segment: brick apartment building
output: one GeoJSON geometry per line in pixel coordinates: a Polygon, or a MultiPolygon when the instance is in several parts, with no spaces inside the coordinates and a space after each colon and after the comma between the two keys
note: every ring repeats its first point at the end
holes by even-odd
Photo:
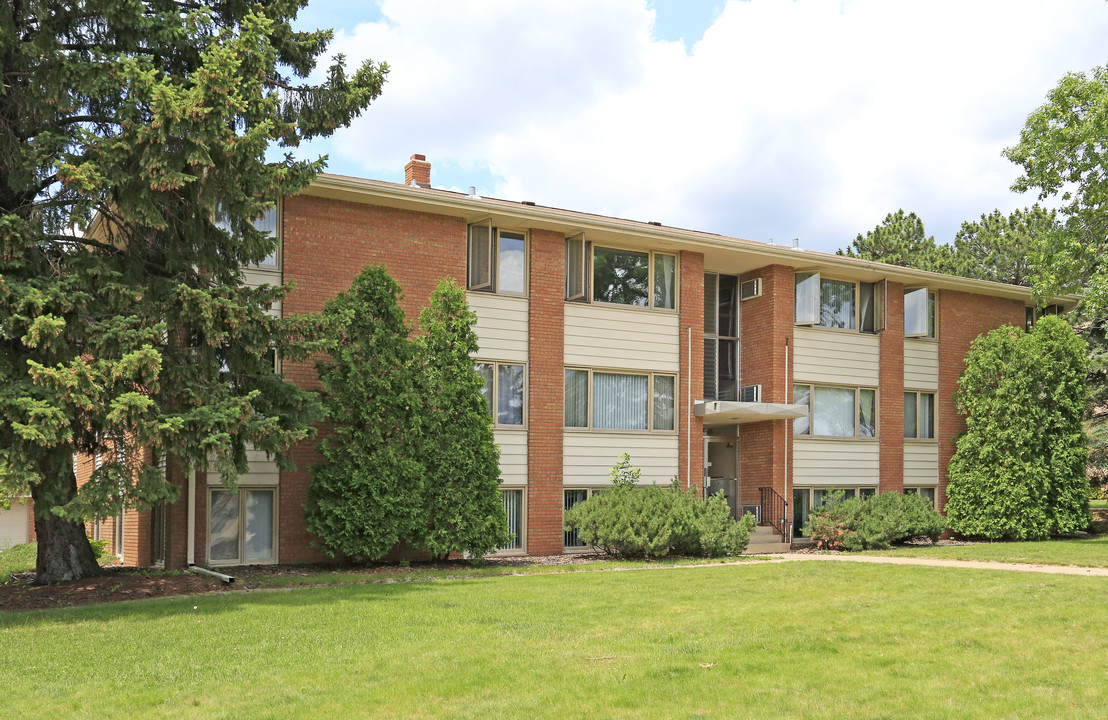
{"type": "MultiPolygon", "coordinates": [[[[406,167],[406,185],[323,174],[301,195],[286,198],[265,222],[282,239],[279,254],[247,273],[249,282],[296,282],[277,314],[317,313],[369,263],[382,263],[404,289],[403,309],[412,322],[442,277],[451,277],[467,287],[481,348],[474,364],[484,377],[501,453],[502,492],[516,542],[500,552],[541,555],[573,552],[580,543],[562,528],[563,509],[608,485],[608,471],[622,453],[629,453],[645,484],[679,484],[726,495],[734,513],[753,512],[780,539],[791,539],[826,492],[840,488],[850,495],[908,491],[924,495],[942,509],[954,438],[964,427],[951,400],[972,339],[1003,324],[1024,325],[1031,300],[1027,289],[711,234],[432,189],[429,162],[415,154],[406,167]]],[[[177,502],[163,509],[103,519],[91,529],[129,564],[220,565],[321,560],[302,521],[311,464],[318,459],[310,442],[294,449],[295,471],[280,471],[264,454],[255,453],[237,491],[224,489],[215,475],[183,472],[170,458],[166,473],[183,490],[177,502]]],[[[288,363],[281,369],[288,379],[308,388],[318,386],[312,367],[288,363]]],[[[96,460],[81,461],[78,476],[87,476],[96,460]]]]}

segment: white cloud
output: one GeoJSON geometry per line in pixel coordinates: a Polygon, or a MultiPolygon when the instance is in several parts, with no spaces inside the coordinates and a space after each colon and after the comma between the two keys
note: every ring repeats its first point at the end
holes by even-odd
{"type": "Polygon", "coordinates": [[[1007,191],[1018,170],[999,153],[1017,140],[1023,121],[1064,73],[1104,63],[1103,38],[1108,36],[1108,6],[1101,0],[903,0],[852,0],[840,3],[817,0],[729,2],[695,47],[653,39],[654,14],[642,0],[451,2],[386,0],[381,9],[384,20],[337,33],[333,49],[353,59],[385,59],[393,69],[381,99],[332,143],[333,169],[376,177],[395,176],[411,152],[424,152],[433,164],[433,181],[465,187],[467,174],[496,178],[480,193],[759,239],[800,237],[802,245],[832,251],[900,207],[918,212],[940,240],[949,240],[961,222],[997,207],[1007,210],[1033,202],[1007,191]]]}

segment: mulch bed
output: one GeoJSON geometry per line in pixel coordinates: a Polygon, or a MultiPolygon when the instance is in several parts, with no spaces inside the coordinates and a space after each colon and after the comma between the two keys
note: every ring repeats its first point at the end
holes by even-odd
{"type": "MultiPolygon", "coordinates": [[[[355,571],[361,574],[388,573],[395,577],[398,567],[394,564],[363,566],[312,564],[308,565],[266,565],[220,568],[224,572],[235,577],[235,583],[229,585],[216,578],[185,571],[168,572],[115,565],[103,567],[103,575],[73,582],[44,585],[34,585],[34,573],[16,573],[0,580],[0,611],[41,610],[113,602],[205,593],[242,591],[260,588],[256,578],[276,576],[306,576],[329,571],[355,571]]],[[[485,567],[510,567],[534,565],[566,565],[593,561],[598,557],[593,552],[549,557],[513,557],[491,558],[485,561],[485,567]]],[[[463,570],[472,566],[466,559],[436,563],[412,563],[412,571],[445,570],[463,570]]]]}

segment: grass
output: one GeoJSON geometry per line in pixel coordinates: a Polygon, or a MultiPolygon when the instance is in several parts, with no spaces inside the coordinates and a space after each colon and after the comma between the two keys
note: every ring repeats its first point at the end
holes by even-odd
{"type": "Polygon", "coordinates": [[[1108,567],[1108,535],[1095,535],[1083,539],[1055,540],[1036,542],[998,542],[959,546],[932,546],[901,548],[884,551],[870,551],[863,554],[873,555],[921,557],[947,559],[1078,566],[1085,567],[1108,567]]]}
{"type": "Polygon", "coordinates": [[[6,583],[11,573],[31,572],[35,570],[36,562],[37,544],[33,543],[11,546],[0,552],[0,584],[6,583]]]}
{"type": "Polygon", "coordinates": [[[1108,651],[1103,599],[1108,581],[1094,578],[836,563],[787,563],[555,574],[212,595],[0,616],[0,717],[95,717],[107,708],[120,717],[209,718],[381,717],[386,718],[812,718],[1047,718],[1099,716],[1108,698],[1100,661],[1108,651]]]}
{"type": "Polygon", "coordinates": [[[1108,508],[1108,499],[1095,499],[1090,501],[1091,508],[1108,508]]]}

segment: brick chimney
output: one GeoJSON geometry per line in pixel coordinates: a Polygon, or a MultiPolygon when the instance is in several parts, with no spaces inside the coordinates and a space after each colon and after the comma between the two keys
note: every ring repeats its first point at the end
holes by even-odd
{"type": "Polygon", "coordinates": [[[426,188],[431,188],[430,177],[431,165],[423,154],[413,154],[408,162],[405,166],[405,185],[411,185],[414,181],[419,187],[426,188]]]}

